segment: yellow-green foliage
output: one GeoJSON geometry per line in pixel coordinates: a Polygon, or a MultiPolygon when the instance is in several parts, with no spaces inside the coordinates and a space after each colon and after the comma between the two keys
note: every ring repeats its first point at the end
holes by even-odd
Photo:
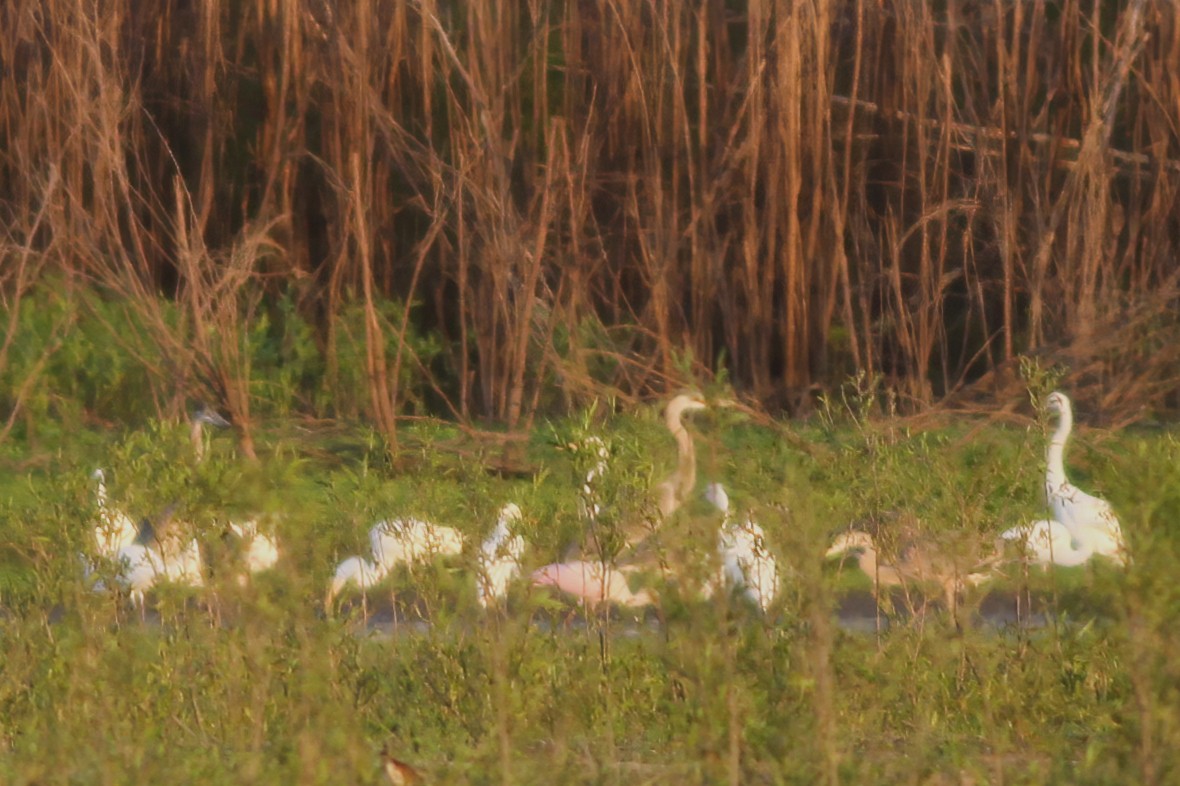
{"type": "MultiPolygon", "coordinates": [[[[661,612],[586,617],[571,605],[516,587],[506,613],[484,614],[474,601],[473,553],[504,501],[517,501],[525,511],[526,571],[557,558],[583,531],[576,500],[585,460],[555,446],[595,432],[608,439],[618,478],[605,486],[610,518],[643,515],[645,487],[672,467],[672,445],[656,414],[556,423],[528,445],[528,457],[541,471],[532,479],[496,478],[458,431],[439,427],[407,430],[396,465],[370,432],[278,430],[260,435],[261,462],[242,462],[229,435],[214,435],[204,463],[192,459],[183,427],[159,423],[119,435],[73,434],[53,457],[0,475],[0,516],[6,524],[0,572],[0,780],[6,783],[382,783],[381,748],[421,768],[433,783],[710,783],[919,782],[1096,783],[1170,780],[1180,737],[1176,717],[1180,598],[1173,576],[1180,549],[1173,525],[1180,513],[1180,447],[1169,433],[1086,433],[1069,455],[1078,483],[1110,499],[1119,512],[1135,559],[1125,571],[1101,564],[1052,574],[1010,566],[1007,577],[964,601],[975,623],[956,630],[934,596],[926,614],[912,619],[902,608],[865,632],[847,624],[846,602],[869,586],[822,555],[833,534],[855,520],[900,510],[924,532],[965,550],[1022,521],[1041,517],[1041,430],[974,426],[911,434],[899,422],[838,412],[814,427],[756,426],[727,414],[705,413],[694,419],[701,478],[726,482],[736,511],[753,511],[787,575],[780,599],[765,618],[736,599],[699,600],[684,584],[650,580],[662,592],[661,612]],[[210,589],[153,592],[146,623],[118,597],[89,591],[77,562],[95,513],[89,471],[106,467],[111,503],[137,516],[176,501],[200,537],[216,545],[225,519],[265,513],[285,549],[278,570],[243,589],[213,573],[210,589]],[[367,529],[379,518],[414,515],[459,528],[470,543],[463,557],[396,573],[369,597],[373,621],[366,627],[354,594],[330,617],[320,603],[334,564],[367,548],[367,529]],[[996,622],[1017,597],[1035,602],[1031,628],[996,622]]],[[[663,546],[672,560],[696,548],[705,576],[718,518],[707,504],[693,502],[670,523],[663,546]]]]}

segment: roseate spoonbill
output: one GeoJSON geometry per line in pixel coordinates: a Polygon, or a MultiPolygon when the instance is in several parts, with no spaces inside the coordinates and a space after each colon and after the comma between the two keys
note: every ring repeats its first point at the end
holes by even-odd
{"type": "Polygon", "coordinates": [[[596,607],[606,604],[615,604],[632,608],[655,604],[654,594],[645,589],[631,591],[627,579],[635,570],[624,566],[613,566],[602,562],[577,560],[569,562],[549,564],[534,571],[531,577],[532,584],[536,586],[552,586],[579,599],[584,605],[596,607]]]}

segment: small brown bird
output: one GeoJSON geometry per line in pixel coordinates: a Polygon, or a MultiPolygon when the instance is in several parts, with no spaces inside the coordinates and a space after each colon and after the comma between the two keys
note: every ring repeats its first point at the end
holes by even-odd
{"type": "Polygon", "coordinates": [[[424,783],[424,779],[421,773],[411,765],[392,756],[387,752],[383,752],[383,768],[392,786],[410,786],[424,783]]]}
{"type": "Polygon", "coordinates": [[[977,586],[993,577],[994,559],[979,560],[971,566],[974,570],[961,568],[955,561],[940,553],[930,544],[912,544],[898,552],[892,564],[880,563],[872,535],[859,530],[851,530],[838,536],[826,553],[828,559],[850,552],[856,553],[859,568],[873,580],[875,595],[884,586],[899,586],[905,589],[909,583],[937,585],[942,589],[948,609],[954,617],[957,611],[957,596],[968,586],[977,586]]]}

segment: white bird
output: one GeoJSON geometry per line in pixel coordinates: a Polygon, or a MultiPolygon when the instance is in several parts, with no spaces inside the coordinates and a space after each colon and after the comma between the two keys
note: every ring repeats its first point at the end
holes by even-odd
{"type": "Polygon", "coordinates": [[[696,482],[695,452],[692,438],[683,423],[683,415],[688,412],[704,409],[708,406],[699,395],[682,393],[676,396],[669,402],[665,414],[665,424],[677,442],[678,454],[678,464],[675,472],[654,488],[658,508],[664,520],[670,517],[691,495],[696,482]]]}
{"type": "Polygon", "coordinates": [[[779,586],[779,576],[776,559],[765,546],[765,532],[750,516],[736,524],[731,520],[728,495],[720,483],[711,483],[706,489],[705,496],[724,516],[718,539],[717,551],[721,561],[719,575],[705,587],[705,597],[711,596],[716,586],[728,586],[741,592],[746,598],[755,603],[765,612],[778,594],[779,586]]]}
{"type": "Polygon", "coordinates": [[[508,584],[519,574],[525,545],[523,537],[519,534],[512,535],[512,525],[519,525],[522,515],[520,508],[514,503],[508,503],[502,508],[496,526],[482,545],[478,556],[479,564],[479,575],[477,579],[477,595],[481,606],[486,608],[500,601],[506,595],[508,584]]]}
{"type": "Polygon", "coordinates": [[[249,576],[272,568],[279,560],[279,549],[277,539],[273,536],[259,531],[257,523],[253,518],[243,523],[230,522],[230,528],[241,541],[244,548],[244,566],[246,572],[238,577],[239,584],[244,585],[248,582],[249,576]]]}
{"type": "Polygon", "coordinates": [[[358,556],[353,556],[344,560],[337,567],[324,602],[325,613],[330,613],[333,602],[346,587],[353,585],[362,592],[362,614],[367,620],[367,589],[381,583],[389,572],[389,568],[379,562],[370,561],[358,556]]]}
{"type": "Polygon", "coordinates": [[[412,565],[430,560],[436,556],[452,556],[462,553],[463,541],[461,533],[454,528],[437,525],[417,519],[382,520],[370,529],[369,536],[373,559],[384,566],[388,572],[401,563],[412,565]]]}
{"type": "Polygon", "coordinates": [[[367,598],[363,591],[381,582],[398,564],[405,563],[412,565],[427,561],[436,556],[458,555],[462,550],[463,542],[461,534],[455,529],[414,519],[381,520],[369,530],[371,560],[356,556],[344,560],[337,568],[325,600],[325,611],[330,612],[333,601],[347,585],[356,585],[362,592],[363,614],[367,620],[367,598]]]}
{"type": "Polygon", "coordinates": [[[1120,564],[1125,564],[1126,550],[1119,522],[1109,503],[1082,491],[1068,482],[1064,465],[1064,451],[1072,429],[1072,410],[1069,398],[1061,392],[1054,392],[1047,398],[1046,407],[1059,415],[1058,427],[1052,436],[1047,449],[1047,465],[1045,487],[1047,501],[1054,519],[1067,527],[1074,539],[1092,545],[1095,553],[1109,558],[1120,564]]]}
{"type": "Polygon", "coordinates": [[[577,561],[554,563],[541,567],[532,573],[531,581],[534,586],[552,586],[579,599],[586,606],[597,607],[610,603],[632,608],[655,604],[655,596],[646,589],[631,591],[627,579],[636,569],[625,566],[616,566],[597,561],[577,561]]]}
{"type": "Polygon", "coordinates": [[[121,511],[113,509],[109,506],[105,484],[105,475],[102,469],[95,469],[91,477],[97,481],[96,496],[96,506],[100,517],[94,529],[94,543],[97,556],[109,559],[115,558],[120,548],[135,542],[139,528],[131,518],[121,511]]]}
{"type": "Polygon", "coordinates": [[[593,454],[596,460],[586,474],[579,497],[580,515],[591,525],[596,523],[602,510],[601,493],[600,484],[608,469],[609,448],[604,440],[594,435],[585,438],[580,445],[576,444],[570,447],[580,450],[585,450],[593,454]]]}
{"type": "Polygon", "coordinates": [[[1033,562],[1043,565],[1075,566],[1083,564],[1089,560],[1094,553],[1094,547],[1092,543],[1076,540],[1066,526],[1055,520],[1039,520],[1029,524],[1004,531],[1000,536],[1003,540],[1019,543],[1024,547],[1033,562]]]}
{"type": "Polygon", "coordinates": [[[118,569],[115,581],[129,591],[131,602],[142,611],[145,605],[145,593],[160,582],[168,582],[196,587],[204,586],[201,557],[197,541],[192,539],[174,554],[169,554],[157,548],[131,543],[120,548],[117,555],[118,569]]]}

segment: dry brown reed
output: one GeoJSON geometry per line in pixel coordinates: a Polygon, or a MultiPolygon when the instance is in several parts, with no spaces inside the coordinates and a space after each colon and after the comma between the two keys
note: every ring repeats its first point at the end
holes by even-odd
{"type": "Polygon", "coordinates": [[[645,396],[726,366],[732,380],[764,405],[794,407],[855,369],[878,374],[914,409],[1003,371],[1023,352],[1056,352],[1108,395],[1159,398],[1177,380],[1177,342],[1154,342],[1147,368],[1136,368],[1108,346],[1131,323],[1176,335],[1180,163],[1180,32],[1174,3],[984,2],[752,1],[748,3],[592,0],[504,3],[487,0],[295,0],[134,3],[129,0],[12,0],[0,17],[0,214],[7,229],[1,286],[11,313],[30,279],[51,271],[127,301],[155,340],[160,397],[202,389],[228,407],[249,437],[249,367],[241,334],[262,301],[286,293],[317,326],[334,385],[337,315],[350,303],[364,304],[370,416],[392,438],[402,410],[404,368],[426,375],[460,418],[488,417],[526,429],[552,387],[569,404],[606,390],[645,396]],[[443,338],[445,373],[419,363],[406,339],[409,328],[443,338]],[[377,306],[389,298],[412,305],[391,323],[377,306]],[[159,294],[179,310],[181,319],[167,319],[159,294]]]}

